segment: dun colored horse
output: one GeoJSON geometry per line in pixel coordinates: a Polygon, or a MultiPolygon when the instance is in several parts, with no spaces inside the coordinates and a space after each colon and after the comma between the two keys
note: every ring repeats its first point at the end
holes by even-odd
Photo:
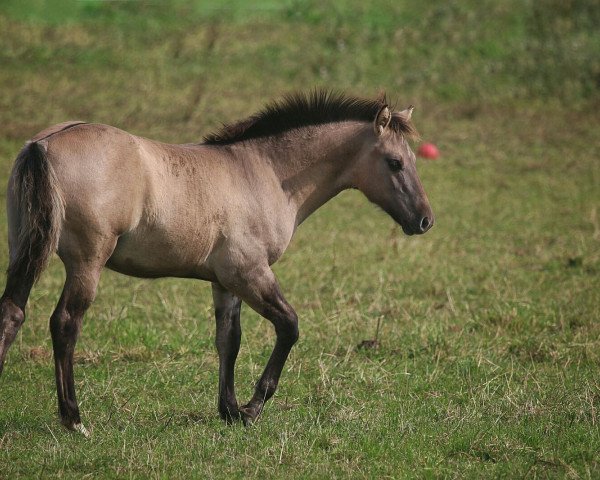
{"type": "Polygon", "coordinates": [[[383,98],[367,100],[324,91],[290,95],[245,120],[222,128],[199,144],[170,145],[142,138],[107,125],[70,122],[49,127],[28,141],[17,157],[8,185],[9,263],[5,292],[0,300],[0,373],[8,350],[25,318],[24,312],[30,291],[53,252],[57,252],[67,271],[63,292],[50,320],[60,418],[63,425],[87,435],[80,418],[73,380],[73,354],[84,314],[94,299],[102,267],[137,277],[183,277],[212,281],[219,362],[219,414],[226,420],[254,421],[276,389],[285,361],[298,336],[298,316],[285,299],[270,266],[281,257],[298,226],[319,207],[344,189],[357,188],[398,222],[406,234],[424,234],[433,224],[433,215],[415,168],[415,157],[406,140],[416,133],[411,122],[412,107],[394,113],[383,98]],[[240,344],[240,308],[243,301],[274,325],[277,342],[249,403],[239,407],[234,390],[234,367],[240,344]]]}

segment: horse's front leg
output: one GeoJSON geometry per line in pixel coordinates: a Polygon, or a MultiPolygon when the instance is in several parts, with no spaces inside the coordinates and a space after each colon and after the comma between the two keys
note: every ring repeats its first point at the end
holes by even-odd
{"type": "Polygon", "coordinates": [[[298,339],[298,319],[296,313],[283,296],[275,276],[269,267],[261,269],[253,268],[250,275],[244,276],[232,284],[232,289],[251,307],[274,325],[276,333],[276,343],[262,375],[256,385],[254,394],[249,403],[239,409],[245,423],[252,423],[260,414],[266,401],[275,393],[281,373],[292,347],[298,339]]]}
{"type": "Polygon", "coordinates": [[[241,333],[240,318],[241,300],[217,283],[213,283],[212,287],[216,324],[216,346],[219,357],[219,395],[218,406],[221,417],[228,422],[241,418],[235,394],[234,379],[234,369],[240,346],[241,333]]]}

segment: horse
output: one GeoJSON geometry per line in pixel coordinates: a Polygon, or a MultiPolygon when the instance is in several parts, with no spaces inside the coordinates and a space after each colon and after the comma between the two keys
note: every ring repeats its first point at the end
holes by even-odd
{"type": "Polygon", "coordinates": [[[89,435],[81,421],[74,385],[73,354],[85,313],[94,300],[102,268],[141,278],[176,277],[211,281],[216,325],[216,347],[219,359],[218,410],[224,421],[250,424],[260,416],[266,401],[273,397],[290,350],[299,338],[298,315],[286,300],[271,267],[283,254],[298,226],[319,207],[345,189],[357,189],[391,216],[408,235],[425,233],[435,223],[431,208],[416,170],[415,158],[408,141],[417,135],[411,120],[413,107],[394,112],[383,95],[373,100],[325,90],[314,90],[307,93],[291,93],[271,103],[245,120],[223,125],[221,129],[204,137],[202,143],[174,145],[147,139],[107,125],[81,122],[67,122],[47,128],[27,142],[16,158],[9,180],[7,194],[9,263],[5,289],[0,301],[0,374],[8,351],[25,319],[25,308],[31,289],[55,251],[63,263],[67,279],[50,321],[60,422],[68,429],[89,435]],[[241,342],[240,309],[243,301],[273,325],[277,336],[274,347],[249,403],[238,405],[234,385],[234,368],[241,342]]]}

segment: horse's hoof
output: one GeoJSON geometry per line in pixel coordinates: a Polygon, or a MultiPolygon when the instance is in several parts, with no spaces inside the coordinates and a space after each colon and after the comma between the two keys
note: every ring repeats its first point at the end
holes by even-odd
{"type": "Polygon", "coordinates": [[[80,433],[86,438],[90,438],[90,434],[83,424],[79,423],[74,425],[74,430],[80,433]]]}
{"type": "Polygon", "coordinates": [[[85,438],[90,438],[90,435],[91,436],[89,432],[82,423],[76,423],[64,422],[65,421],[61,422],[68,430],[82,434],[85,438]]]}
{"type": "Polygon", "coordinates": [[[234,424],[242,420],[242,415],[240,411],[236,408],[237,409],[233,412],[220,412],[221,419],[225,421],[225,423],[229,425],[234,424]]]}
{"type": "Polygon", "coordinates": [[[256,416],[255,418],[250,411],[246,411],[247,410],[242,407],[240,410],[241,418],[245,426],[251,426],[254,422],[256,420],[256,416]]]}
{"type": "Polygon", "coordinates": [[[239,411],[241,415],[242,420],[245,426],[250,426],[258,419],[260,412],[247,406],[239,407],[239,411]]]}

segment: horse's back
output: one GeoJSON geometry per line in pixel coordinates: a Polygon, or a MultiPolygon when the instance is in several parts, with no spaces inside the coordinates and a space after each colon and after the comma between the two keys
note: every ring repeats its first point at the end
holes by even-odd
{"type": "Polygon", "coordinates": [[[210,257],[215,253],[228,260],[253,256],[267,256],[270,264],[281,255],[293,233],[293,219],[287,219],[287,202],[278,189],[278,182],[272,171],[254,159],[237,156],[227,149],[217,149],[202,145],[173,145],[150,140],[107,125],[72,122],[52,127],[34,137],[43,148],[59,182],[65,205],[64,235],[59,246],[59,254],[70,248],[68,238],[84,239],[87,245],[98,239],[114,238],[116,247],[106,266],[123,273],[144,277],[189,276],[214,280],[210,257]]]}

